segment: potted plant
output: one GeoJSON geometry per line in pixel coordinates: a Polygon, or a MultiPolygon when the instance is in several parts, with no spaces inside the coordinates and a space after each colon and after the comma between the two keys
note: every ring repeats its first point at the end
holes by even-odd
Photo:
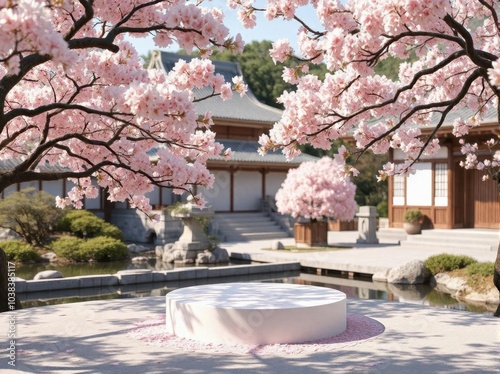
{"type": "Polygon", "coordinates": [[[285,180],[276,195],[276,204],[278,211],[282,214],[289,214],[297,220],[294,226],[294,234],[297,247],[304,247],[327,246],[328,223],[325,218],[331,217],[341,220],[349,220],[354,217],[356,209],[355,192],[356,187],[346,176],[340,164],[332,158],[324,157],[319,160],[304,162],[296,169],[290,169],[285,180]]]}
{"type": "Polygon", "coordinates": [[[412,235],[421,233],[423,215],[421,211],[417,209],[413,209],[411,210],[407,210],[404,215],[404,220],[403,227],[407,233],[407,234],[412,235]]]}

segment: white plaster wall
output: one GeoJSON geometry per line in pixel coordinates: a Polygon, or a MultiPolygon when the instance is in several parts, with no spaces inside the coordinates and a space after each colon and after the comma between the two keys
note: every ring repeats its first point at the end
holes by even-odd
{"type": "Polygon", "coordinates": [[[58,180],[56,181],[43,181],[42,183],[42,187],[44,191],[54,196],[57,196],[64,197],[63,185],[63,181],[62,180],[58,180]]]}
{"type": "Polygon", "coordinates": [[[153,191],[150,192],[146,194],[145,193],[145,197],[149,198],[151,206],[152,205],[159,205],[160,203],[159,188],[155,186],[154,187],[153,191]]]}
{"type": "Polygon", "coordinates": [[[257,210],[261,209],[262,195],[262,173],[255,171],[243,171],[234,174],[234,211],[257,210]]]}
{"type": "Polygon", "coordinates": [[[162,193],[162,202],[161,202],[164,206],[173,204],[173,194],[171,189],[167,188],[163,188],[162,193]]]}
{"type": "Polygon", "coordinates": [[[199,191],[206,200],[208,205],[212,207],[214,211],[230,211],[230,173],[227,171],[220,171],[212,171],[215,177],[214,185],[212,189],[200,188],[199,187],[199,191]]]}
{"type": "Polygon", "coordinates": [[[393,205],[398,206],[403,206],[405,202],[403,196],[394,196],[393,199],[393,205]]]}
{"type": "Polygon", "coordinates": [[[266,174],[266,195],[270,195],[270,196],[274,197],[279,189],[281,188],[281,184],[283,183],[286,178],[287,174],[286,172],[269,172],[271,173],[266,174]]]}
{"type": "Polygon", "coordinates": [[[409,176],[407,180],[406,190],[407,198],[407,205],[412,206],[432,206],[432,163],[428,162],[420,162],[414,165],[416,172],[415,174],[409,176]]]}
{"type": "Polygon", "coordinates": [[[448,198],[446,197],[435,197],[435,206],[439,206],[443,207],[448,206],[448,198]]]}
{"type": "Polygon", "coordinates": [[[101,196],[97,182],[94,178],[92,181],[92,185],[96,186],[99,192],[99,195],[95,198],[89,199],[91,198],[86,198],[84,199],[85,209],[102,209],[101,204],[101,196]]]}
{"type": "Polygon", "coordinates": [[[67,193],[76,185],[74,183],[68,180],[66,184],[66,188],[65,195],[66,197],[67,193]]]}

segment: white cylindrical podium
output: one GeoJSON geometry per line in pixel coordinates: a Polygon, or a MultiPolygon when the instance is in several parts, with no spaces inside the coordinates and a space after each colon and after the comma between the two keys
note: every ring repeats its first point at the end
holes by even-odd
{"type": "Polygon", "coordinates": [[[226,283],[222,284],[202,285],[178,289],[166,294],[166,327],[168,332],[177,336],[210,343],[236,343],[253,344],[298,343],[331,337],[346,331],[346,294],[337,290],[314,286],[278,283],[226,283]]]}

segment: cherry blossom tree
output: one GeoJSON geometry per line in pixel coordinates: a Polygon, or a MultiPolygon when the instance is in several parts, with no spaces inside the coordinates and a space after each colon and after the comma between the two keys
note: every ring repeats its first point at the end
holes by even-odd
{"type": "MultiPolygon", "coordinates": [[[[257,12],[262,11],[269,20],[280,18],[298,23],[298,51],[293,50],[288,40],[276,40],[270,53],[276,63],[295,57],[303,63],[297,69],[284,69],[283,76],[285,80],[296,85],[296,91],[283,93],[279,100],[286,107],[282,118],[268,134],[260,138],[262,153],[280,147],[289,158],[299,153],[298,145],[308,143],[318,148],[328,149],[332,141],[339,138],[354,136],[358,152],[372,151],[379,154],[386,153],[390,149],[402,151],[407,157],[403,163],[387,163],[379,173],[379,178],[384,179],[391,175],[411,173],[413,164],[423,155],[432,155],[440,148],[436,135],[451,112],[466,107],[473,113],[466,118],[458,118],[454,124],[454,136],[462,137],[473,127],[478,126],[490,108],[498,112],[500,90],[500,43],[499,2],[495,0],[322,0],[315,1],[268,0],[263,8],[255,6],[253,0],[230,0],[230,6],[238,9],[240,19],[246,27],[254,27],[257,12]],[[399,67],[399,79],[394,81],[374,73],[375,64],[387,58],[396,58],[405,61],[399,67]],[[330,73],[322,80],[307,73],[309,64],[325,63],[330,73]],[[300,17],[301,7],[313,7],[317,15],[317,24],[306,24],[300,17]],[[423,135],[421,129],[431,127],[430,135],[423,135]]],[[[500,247],[493,275],[496,287],[500,290],[500,247]]],[[[344,162],[350,152],[342,148],[337,157],[338,162],[344,162]]],[[[346,164],[346,172],[353,170],[346,164]]]]}
{"type": "Polygon", "coordinates": [[[356,186],[345,176],[342,166],[332,158],[325,156],[319,160],[305,162],[295,169],[290,169],[285,180],[276,195],[276,203],[279,213],[288,214],[295,218],[299,217],[312,220],[317,220],[328,217],[343,220],[349,220],[354,217],[356,209],[355,194],[356,186]]]}
{"type": "MultiPolygon", "coordinates": [[[[193,59],[191,63],[179,62],[170,73],[143,70],[137,51],[124,38],[153,35],[157,47],[166,47],[175,42],[186,51],[199,50],[207,57],[213,47],[241,51],[243,44],[240,36],[232,38],[223,23],[223,11],[184,1],[140,0],[38,0],[2,0],[0,6],[0,154],[5,168],[0,171],[0,192],[12,184],[33,181],[71,180],[75,185],[68,195],[57,197],[57,206],[63,207],[71,204],[78,208],[82,206],[82,198],[95,198],[100,187],[111,201],[128,201],[131,205],[150,215],[151,207],[144,195],[156,186],[169,188],[178,193],[189,191],[196,185],[211,187],[214,178],[206,169],[206,159],[216,155],[229,156],[231,152],[215,141],[210,113],[196,113],[194,102],[205,99],[193,96],[192,89],[211,86],[213,94],[229,100],[234,90],[242,94],[247,90],[240,77],[233,78],[233,82],[225,82],[222,76],[214,73],[214,67],[208,59],[193,59]]],[[[2,282],[0,294],[1,312],[7,308],[6,284],[2,282]]]]}

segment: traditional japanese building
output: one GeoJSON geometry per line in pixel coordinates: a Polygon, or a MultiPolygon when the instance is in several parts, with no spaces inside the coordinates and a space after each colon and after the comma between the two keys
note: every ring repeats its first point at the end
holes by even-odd
{"type": "MultiPolygon", "coordinates": [[[[219,96],[196,102],[196,108],[199,115],[203,115],[206,111],[211,111],[214,124],[210,129],[216,133],[216,139],[234,152],[234,157],[228,161],[220,159],[210,159],[207,164],[208,168],[215,176],[214,188],[209,190],[205,189],[199,190],[216,212],[232,212],[257,211],[261,209],[262,200],[268,195],[274,196],[284,180],[289,169],[297,166],[302,162],[308,160],[316,160],[315,157],[303,154],[288,162],[282,152],[272,152],[264,156],[258,154],[258,139],[261,134],[268,132],[281,115],[282,111],[259,102],[250,90],[243,97],[236,93],[230,101],[223,101],[219,96]]],[[[171,71],[179,59],[189,61],[194,57],[159,51],[154,51],[148,68],[162,69],[166,72],[171,71]]],[[[233,62],[213,61],[215,72],[224,76],[226,82],[231,82],[233,77],[243,75],[239,65],[233,62]]],[[[212,90],[207,88],[195,91],[196,97],[207,97],[212,90]]],[[[159,191],[155,191],[148,196],[154,204],[161,201],[159,191]]],[[[169,203],[173,200],[171,196],[162,203],[169,203]]]]}
{"type": "MultiPolygon", "coordinates": [[[[414,209],[420,209],[425,216],[423,228],[500,228],[499,193],[497,183],[491,180],[483,181],[484,172],[476,170],[467,170],[459,165],[465,158],[460,149],[459,139],[452,135],[453,121],[457,118],[468,118],[472,115],[468,109],[461,109],[449,114],[446,121],[438,132],[441,148],[435,157],[423,157],[414,166],[416,173],[408,177],[398,176],[390,178],[389,185],[389,227],[402,227],[405,210],[414,209]]],[[[500,134],[500,128],[495,112],[491,111],[479,126],[471,129],[469,135],[462,137],[466,142],[482,144],[487,140],[500,134]]],[[[404,157],[401,151],[390,152],[390,159],[394,162],[402,162],[404,157]]],[[[434,130],[434,126],[422,128],[423,135],[429,134],[434,130]]],[[[479,152],[479,158],[488,156],[489,152],[485,150],[479,152]]]]}
{"type": "MultiPolygon", "coordinates": [[[[258,137],[268,131],[280,117],[282,112],[275,108],[260,103],[250,91],[243,96],[235,94],[231,100],[224,101],[217,96],[195,103],[199,115],[203,116],[206,111],[211,111],[214,124],[211,129],[216,133],[216,139],[234,152],[234,157],[228,161],[218,158],[210,159],[207,164],[208,168],[216,177],[213,189],[199,189],[215,212],[259,212],[262,208],[264,199],[268,196],[274,197],[286,177],[288,170],[307,160],[317,160],[315,157],[303,154],[288,162],[279,150],[260,157],[258,153],[258,137]]],[[[169,188],[156,188],[147,195],[154,208],[160,212],[161,218],[159,222],[154,222],[141,213],[129,208],[126,202],[110,202],[104,197],[106,192],[102,191],[98,199],[84,199],[84,209],[90,210],[119,227],[125,234],[127,240],[143,242],[167,242],[179,235],[180,223],[165,213],[164,208],[180,200],[169,188]]],[[[30,187],[48,192],[55,196],[65,196],[74,185],[65,180],[47,182],[37,181],[13,185],[3,191],[2,198],[13,192],[30,187]]],[[[172,69],[177,61],[181,58],[188,61],[193,57],[166,52],[154,51],[149,68],[161,69],[167,72],[172,69]]],[[[214,61],[215,72],[222,74],[227,82],[231,82],[233,77],[242,75],[239,65],[233,62],[214,61]]],[[[195,91],[196,97],[205,97],[211,92],[208,88],[195,91]]],[[[9,169],[9,164],[16,160],[0,162],[0,168],[9,169]]]]}

